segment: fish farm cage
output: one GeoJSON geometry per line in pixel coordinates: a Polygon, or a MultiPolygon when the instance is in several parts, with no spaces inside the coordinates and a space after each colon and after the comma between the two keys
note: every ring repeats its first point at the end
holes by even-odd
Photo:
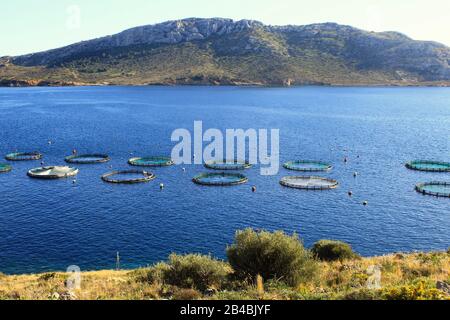
{"type": "Polygon", "coordinates": [[[74,155],[66,157],[65,160],[67,163],[76,164],[92,164],[105,163],[110,161],[110,159],[108,155],[100,154],[87,154],[83,155],[74,155]]]}
{"type": "Polygon", "coordinates": [[[152,173],[144,171],[132,170],[124,170],[122,171],[114,171],[103,175],[101,178],[104,182],[116,184],[131,184],[146,183],[152,181],[157,177],[152,173]]]}
{"type": "Polygon", "coordinates": [[[450,182],[428,182],[430,183],[426,183],[418,184],[416,187],[416,191],[425,195],[429,195],[439,197],[446,197],[450,198],[450,182]]]}
{"type": "Polygon", "coordinates": [[[248,183],[248,178],[242,174],[234,173],[203,173],[193,178],[193,182],[199,185],[210,186],[233,186],[248,183]]]}
{"type": "Polygon", "coordinates": [[[284,164],[283,167],[288,170],[303,172],[324,172],[332,170],[332,165],[324,162],[318,161],[310,161],[307,160],[303,161],[291,161],[284,164]]]}
{"type": "Polygon", "coordinates": [[[450,172],[450,163],[444,162],[432,161],[422,160],[419,160],[415,161],[407,162],[406,167],[409,169],[418,171],[433,172],[450,172]]]}
{"type": "Polygon", "coordinates": [[[65,178],[72,177],[77,175],[79,171],[78,169],[69,167],[61,166],[49,166],[47,167],[42,167],[34,169],[28,171],[28,176],[32,178],[41,179],[60,179],[65,178]]]}
{"type": "Polygon", "coordinates": [[[142,157],[140,158],[135,158],[129,159],[128,163],[133,166],[148,167],[165,167],[174,165],[174,163],[172,159],[167,157],[142,157]]]}
{"type": "Polygon", "coordinates": [[[226,160],[222,160],[224,161],[214,161],[208,162],[204,165],[207,169],[224,171],[231,170],[244,170],[249,169],[253,166],[249,163],[244,161],[226,160]]]}
{"type": "Polygon", "coordinates": [[[280,181],[281,185],[286,187],[305,190],[329,190],[337,188],[339,184],[336,180],[319,177],[293,176],[285,177],[280,181]]]}
{"type": "Polygon", "coordinates": [[[12,170],[12,166],[5,164],[0,164],[0,173],[4,173],[9,172],[12,170]]]}
{"type": "Polygon", "coordinates": [[[5,159],[9,161],[30,161],[39,160],[42,158],[42,154],[38,152],[29,152],[21,153],[17,152],[15,153],[11,153],[7,155],[6,155],[5,159]]]}

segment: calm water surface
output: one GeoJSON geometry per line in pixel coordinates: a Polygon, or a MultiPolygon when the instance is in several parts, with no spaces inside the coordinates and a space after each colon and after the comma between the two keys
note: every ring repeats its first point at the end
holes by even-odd
{"type": "Polygon", "coordinates": [[[232,241],[235,230],[250,227],[297,232],[308,246],[322,238],[348,241],[362,255],[377,255],[396,251],[441,250],[450,246],[450,199],[421,196],[413,190],[416,183],[437,180],[450,181],[450,173],[424,173],[406,170],[403,163],[415,159],[430,159],[450,161],[450,88],[319,88],[314,87],[283,89],[184,87],[124,87],[86,88],[52,88],[0,89],[0,152],[2,156],[15,150],[44,152],[47,165],[64,164],[64,158],[75,148],[81,153],[107,153],[113,159],[109,164],[81,165],[76,186],[71,180],[43,181],[28,179],[27,170],[39,166],[39,162],[13,163],[14,171],[0,175],[0,271],[6,273],[23,273],[64,269],[74,264],[86,269],[114,268],[117,250],[121,255],[123,267],[130,268],[147,265],[165,258],[171,253],[201,252],[223,258],[226,245],[232,241]],[[282,169],[277,177],[261,177],[257,167],[247,171],[250,184],[229,188],[202,187],[191,183],[192,177],[207,170],[199,166],[186,166],[186,173],[178,166],[154,169],[158,178],[150,184],[121,186],[102,183],[100,176],[111,169],[130,169],[126,162],[131,156],[170,155],[173,144],[170,140],[172,131],[179,128],[193,129],[194,120],[203,120],[205,128],[281,128],[281,161],[315,159],[333,163],[334,170],[321,176],[339,179],[341,188],[328,192],[305,192],[281,187],[278,182],[283,175],[295,174],[282,169]],[[251,185],[257,185],[259,191],[251,193],[251,185]],[[348,190],[353,190],[354,198],[347,197],[348,190]],[[159,183],[165,183],[164,192],[159,190],[159,183]],[[363,207],[362,201],[369,201],[369,206],[363,207]],[[355,171],[359,172],[359,178],[352,177],[355,171]]]}

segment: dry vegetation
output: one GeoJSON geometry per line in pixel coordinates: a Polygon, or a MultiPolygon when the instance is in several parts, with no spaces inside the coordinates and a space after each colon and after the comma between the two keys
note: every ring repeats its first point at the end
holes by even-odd
{"type": "Polygon", "coordinates": [[[297,239],[295,235],[291,237],[280,233],[258,233],[249,230],[239,233],[241,241],[228,248],[228,254],[235,256],[231,264],[216,260],[208,256],[192,255],[183,256],[172,255],[167,262],[160,263],[150,268],[130,271],[102,271],[81,273],[81,288],[73,291],[67,289],[68,274],[54,273],[14,276],[0,275],[0,299],[45,300],[134,300],[161,299],[188,300],[210,299],[233,300],[421,300],[450,300],[450,252],[399,254],[370,258],[361,258],[354,256],[349,259],[344,258],[333,261],[320,261],[318,256],[306,259],[309,253],[297,239]],[[285,270],[275,275],[273,266],[264,266],[253,272],[236,271],[237,266],[252,252],[259,252],[251,258],[262,261],[273,258],[274,254],[293,266],[294,270],[285,270]],[[377,273],[378,269],[382,278],[377,288],[377,273]],[[266,274],[266,279],[252,273],[266,274]],[[238,251],[246,255],[239,258],[238,251]],[[258,242],[257,248],[252,238],[258,242]]]}

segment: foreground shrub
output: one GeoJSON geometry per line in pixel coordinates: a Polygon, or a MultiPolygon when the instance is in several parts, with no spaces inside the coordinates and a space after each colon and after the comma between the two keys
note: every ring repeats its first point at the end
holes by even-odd
{"type": "Polygon", "coordinates": [[[358,258],[358,256],[352,249],[350,245],[341,241],[321,240],[314,244],[312,251],[313,255],[319,259],[323,261],[341,261],[358,258]]]}
{"type": "Polygon", "coordinates": [[[183,288],[196,289],[201,291],[205,291],[212,288],[217,289],[221,288],[230,272],[229,266],[225,263],[221,261],[215,260],[209,256],[205,256],[192,254],[183,256],[174,254],[169,257],[169,268],[164,273],[164,279],[165,283],[183,288]]]}
{"type": "Polygon", "coordinates": [[[209,256],[205,256],[192,254],[183,256],[174,254],[169,257],[168,263],[159,263],[147,269],[143,269],[133,272],[134,279],[139,282],[155,283],[175,286],[186,289],[193,289],[203,291],[210,289],[220,289],[231,271],[230,267],[224,262],[215,260],[209,256]]]}
{"type": "Polygon", "coordinates": [[[364,289],[360,289],[360,290],[351,291],[351,292],[345,294],[341,299],[342,300],[357,301],[365,301],[382,300],[381,293],[377,290],[364,289]]]}
{"type": "Polygon", "coordinates": [[[416,284],[397,287],[386,289],[383,290],[383,297],[388,300],[405,300],[409,301],[414,300],[445,300],[446,298],[445,294],[441,291],[426,284],[424,281],[420,281],[420,282],[416,284]]]}
{"type": "Polygon", "coordinates": [[[192,301],[201,299],[202,297],[201,293],[196,290],[192,289],[180,289],[176,291],[175,291],[172,297],[173,300],[180,301],[192,301]]]}
{"type": "Polygon", "coordinates": [[[165,280],[165,275],[171,267],[166,263],[161,262],[149,268],[142,269],[138,269],[132,272],[131,275],[135,280],[139,282],[143,282],[153,284],[163,284],[165,280]]]}
{"type": "Polygon", "coordinates": [[[234,270],[237,277],[243,280],[255,281],[258,274],[262,276],[265,281],[273,279],[285,282],[290,285],[295,286],[306,280],[310,280],[316,272],[316,263],[309,252],[304,247],[297,235],[289,236],[281,232],[270,233],[265,231],[259,232],[249,229],[237,232],[235,242],[233,245],[227,248],[227,254],[229,262],[234,270]]]}

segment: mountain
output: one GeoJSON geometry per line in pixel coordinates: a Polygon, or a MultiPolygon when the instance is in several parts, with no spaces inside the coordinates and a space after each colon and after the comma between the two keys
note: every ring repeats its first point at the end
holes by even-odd
{"type": "Polygon", "coordinates": [[[115,85],[182,84],[239,85],[300,85],[311,84],[334,85],[439,85],[448,86],[450,82],[450,48],[436,42],[416,41],[398,32],[369,32],[347,26],[330,23],[301,26],[270,26],[251,20],[234,21],[229,19],[199,19],[193,18],[130,29],[118,34],[78,43],[62,48],[21,56],[0,58],[0,85],[7,86],[108,84],[115,85]]]}

